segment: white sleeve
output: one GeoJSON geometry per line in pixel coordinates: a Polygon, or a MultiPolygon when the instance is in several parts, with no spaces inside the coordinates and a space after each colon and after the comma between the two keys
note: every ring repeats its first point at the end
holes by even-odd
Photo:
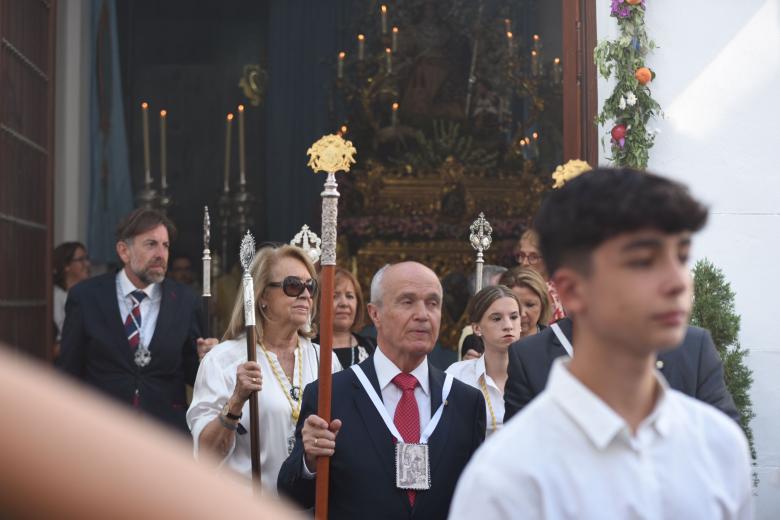
{"type": "MultiPolygon", "coordinates": [[[[199,438],[204,428],[221,413],[222,409],[232,394],[234,388],[228,386],[234,386],[235,374],[227,374],[223,368],[219,366],[217,360],[218,356],[210,355],[204,357],[200,364],[193,390],[192,402],[186,414],[187,423],[193,437],[193,456],[198,459],[199,445],[199,438]]],[[[233,442],[222,462],[230,458],[235,448],[235,435],[233,442]]]]}

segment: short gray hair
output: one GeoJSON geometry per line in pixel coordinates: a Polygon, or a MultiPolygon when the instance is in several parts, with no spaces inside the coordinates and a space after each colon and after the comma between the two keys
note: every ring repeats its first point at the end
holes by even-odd
{"type": "MultiPolygon", "coordinates": [[[[487,264],[483,266],[482,275],[482,284],[481,289],[496,284],[491,284],[491,279],[502,274],[508,270],[507,268],[499,265],[487,264]]],[[[470,295],[475,295],[476,291],[476,272],[474,271],[468,276],[468,287],[470,295]]]]}
{"type": "Polygon", "coordinates": [[[370,289],[370,303],[378,306],[382,304],[383,290],[382,282],[384,274],[391,264],[386,264],[376,272],[372,279],[370,289]]]}

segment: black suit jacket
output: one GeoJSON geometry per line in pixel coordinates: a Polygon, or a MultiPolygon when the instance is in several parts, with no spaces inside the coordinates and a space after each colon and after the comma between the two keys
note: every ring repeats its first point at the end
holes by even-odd
{"type": "MultiPolygon", "coordinates": [[[[697,327],[690,326],[681,345],[658,355],[660,368],[670,387],[716,407],[739,423],[739,415],[732,398],[725,386],[722,363],[708,331],[697,327]]],[[[505,423],[544,390],[553,361],[558,357],[568,355],[550,326],[539,333],[520,340],[511,345],[509,352],[508,378],[505,389],[505,423]]],[[[569,317],[557,321],[565,336],[571,341],[573,325],[569,317]]]]}
{"type": "MultiPolygon", "coordinates": [[[[457,380],[453,384],[439,424],[430,438],[431,489],[417,492],[414,508],[410,508],[407,492],[395,487],[395,455],[393,438],[353,371],[348,369],[333,375],[332,417],[341,419],[342,427],[337,436],[335,451],[330,463],[329,504],[329,519],[446,519],[457,481],[471,456],[484,439],[486,418],[484,399],[479,391],[457,380]]],[[[303,478],[303,450],[301,432],[306,417],[317,411],[318,385],[316,381],[308,385],[304,392],[301,413],[296,430],[296,441],[294,449],[281,468],[277,484],[280,493],[288,496],[305,508],[314,506],[315,480],[303,478]]],[[[445,374],[428,363],[432,415],[439,406],[445,374]]],[[[359,364],[381,398],[380,390],[372,356],[359,364]]]]}
{"type": "Polygon", "coordinates": [[[202,325],[199,300],[188,287],[168,279],[162,282],[162,298],[154,333],[149,348],[152,357],[149,366],[140,369],[135,365],[134,354],[125,335],[124,318],[120,314],[116,292],[116,273],[109,273],[86,280],[69,290],[61,343],[61,353],[57,363],[63,370],[128,405],[132,405],[135,389],[139,390],[139,406],[141,410],[171,426],[187,432],[185,417],[186,409],[185,383],[193,384],[198,366],[196,339],[201,336],[202,325]]]}

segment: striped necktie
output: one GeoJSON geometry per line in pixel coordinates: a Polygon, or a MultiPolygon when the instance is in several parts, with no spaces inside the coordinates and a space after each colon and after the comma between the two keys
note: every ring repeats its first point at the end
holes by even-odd
{"type": "Polygon", "coordinates": [[[124,323],[126,335],[130,346],[132,350],[136,349],[140,342],[140,329],[142,322],[140,307],[141,302],[147,297],[146,293],[140,290],[136,290],[129,294],[133,302],[133,306],[124,323]]]}

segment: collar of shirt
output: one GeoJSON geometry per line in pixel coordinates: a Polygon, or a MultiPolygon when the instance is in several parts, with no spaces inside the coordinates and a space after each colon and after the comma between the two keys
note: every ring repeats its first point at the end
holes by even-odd
{"type": "Polygon", "coordinates": [[[485,362],[485,358],[484,354],[476,359],[474,366],[476,380],[478,384],[480,379],[480,378],[484,378],[486,386],[492,387],[500,393],[502,393],[498,386],[492,378],[487,374],[485,362]]]}
{"type": "MultiPolygon", "coordinates": [[[[621,431],[630,432],[628,423],[575,377],[571,373],[568,368],[571,359],[561,357],[556,360],[552,369],[547,387],[552,398],[575,423],[580,427],[597,449],[604,450],[621,431]]],[[[666,396],[668,389],[668,384],[659,372],[654,372],[659,385],[659,393],[653,410],[642,422],[637,430],[639,432],[649,427],[654,428],[661,436],[666,436],[670,430],[671,413],[666,396]]]]}
{"type": "MultiPolygon", "coordinates": [[[[379,384],[380,390],[384,390],[401,371],[382,351],[382,347],[378,345],[373,355],[375,368],[379,384]]],[[[429,390],[428,365],[426,355],[423,360],[411,373],[418,381],[421,388],[427,397],[430,395],[429,390]]]]}
{"type": "MultiPolygon", "coordinates": [[[[128,299],[132,292],[138,289],[129,279],[124,268],[122,268],[117,275],[119,282],[121,292],[124,297],[128,299]]],[[[145,293],[150,300],[155,300],[159,298],[161,288],[159,283],[153,283],[141,290],[145,293]]]]}

